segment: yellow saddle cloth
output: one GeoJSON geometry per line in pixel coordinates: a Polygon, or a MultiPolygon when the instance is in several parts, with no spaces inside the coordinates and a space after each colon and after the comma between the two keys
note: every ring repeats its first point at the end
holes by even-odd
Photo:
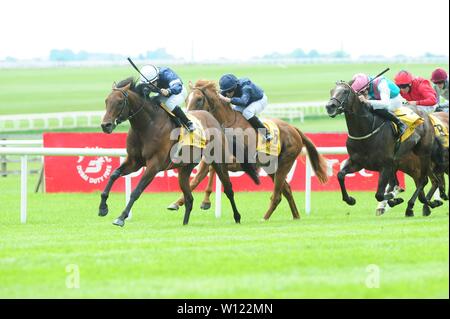
{"type": "Polygon", "coordinates": [[[262,120],[262,121],[265,126],[269,131],[273,137],[273,138],[270,142],[266,142],[261,136],[258,136],[257,141],[257,149],[256,147],[257,152],[261,152],[266,154],[268,155],[277,156],[279,155],[281,150],[280,135],[280,131],[278,127],[273,121],[269,120],[262,120]]]}
{"type": "Polygon", "coordinates": [[[195,127],[194,132],[190,133],[182,126],[180,129],[179,143],[180,147],[185,146],[192,146],[197,147],[203,149],[206,147],[206,134],[204,129],[201,123],[202,122],[192,115],[186,114],[188,118],[192,121],[195,127]]]}
{"type": "MultiPolygon", "coordinates": [[[[402,136],[401,138],[401,142],[403,142],[411,136],[414,132],[415,128],[423,124],[424,120],[412,110],[406,107],[400,107],[394,112],[397,117],[404,123],[408,126],[408,128],[402,136]]],[[[394,124],[395,129],[397,130],[397,126],[394,124]]]]}
{"type": "Polygon", "coordinates": [[[445,126],[440,119],[430,114],[429,116],[432,123],[434,127],[435,132],[435,136],[439,138],[441,141],[444,147],[447,148],[449,147],[449,134],[448,130],[445,126]]]}

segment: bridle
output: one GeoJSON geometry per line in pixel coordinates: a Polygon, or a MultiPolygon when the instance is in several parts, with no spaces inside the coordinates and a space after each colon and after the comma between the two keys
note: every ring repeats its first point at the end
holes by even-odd
{"type": "MultiPolygon", "coordinates": [[[[336,114],[346,113],[351,115],[355,115],[356,113],[346,107],[348,103],[348,99],[351,91],[353,91],[353,89],[347,82],[343,81],[339,81],[335,83],[337,84],[335,85],[342,85],[346,86],[349,90],[346,92],[345,96],[342,101],[335,97],[333,97],[329,100],[335,100],[338,104],[336,114]]],[[[372,125],[372,129],[370,133],[366,135],[362,136],[353,136],[349,134],[348,135],[349,138],[355,140],[363,140],[368,138],[378,133],[384,125],[387,122],[383,121],[381,125],[376,128],[375,127],[375,116],[373,116],[372,125]]],[[[359,115],[359,117],[366,117],[366,115],[359,115]]]]}
{"type": "Polygon", "coordinates": [[[343,81],[340,81],[336,82],[336,85],[343,85],[349,88],[348,92],[347,90],[345,96],[342,101],[337,98],[333,96],[330,100],[335,100],[338,104],[336,111],[336,114],[346,113],[351,114],[355,113],[354,112],[346,108],[348,101],[349,96],[351,91],[353,90],[349,84],[347,82],[343,81]]]}
{"type": "Polygon", "coordinates": [[[121,118],[122,114],[127,106],[129,106],[129,102],[128,99],[129,95],[127,91],[119,88],[114,88],[111,90],[116,91],[120,91],[122,94],[124,98],[124,102],[122,103],[122,107],[116,119],[116,125],[118,125],[124,122],[133,118],[144,108],[144,104],[135,112],[133,113],[130,107],[129,110],[129,116],[125,119],[121,118]]]}
{"type": "MultiPolygon", "coordinates": [[[[213,112],[218,108],[216,107],[215,107],[213,103],[211,103],[210,99],[205,91],[205,89],[204,88],[194,87],[191,89],[200,91],[205,98],[210,108],[213,112]]],[[[227,123],[222,123],[221,126],[223,128],[228,128],[234,126],[237,120],[237,112],[233,112],[235,113],[233,124],[232,122],[230,125],[225,124],[227,123]]]]}

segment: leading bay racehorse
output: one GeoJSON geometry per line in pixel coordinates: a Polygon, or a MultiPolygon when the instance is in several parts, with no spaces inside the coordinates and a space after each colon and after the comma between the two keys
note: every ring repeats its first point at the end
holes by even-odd
{"type": "MultiPolygon", "coordinates": [[[[188,161],[182,161],[175,164],[171,155],[177,140],[170,137],[178,129],[176,125],[170,118],[167,112],[160,107],[157,98],[147,99],[141,94],[142,85],[137,87],[133,78],[129,78],[113,86],[112,92],[105,99],[106,111],[101,124],[102,130],[108,134],[112,133],[117,124],[129,120],[131,125],[127,137],[127,156],[125,161],[114,171],[101,195],[101,201],[99,207],[99,216],[106,216],[108,212],[107,200],[113,183],[120,177],[136,171],[142,167],[146,168],[144,173],[137,186],[132,192],[128,203],[120,216],[114,221],[114,225],[123,226],[132,206],[144,190],[151,182],[158,172],[178,167],[179,173],[179,185],[186,199],[185,212],[183,224],[188,223],[193,203],[193,199],[189,183],[189,177],[193,169],[203,157],[202,152],[194,152],[192,145],[188,150],[191,155],[188,161]]],[[[235,222],[239,223],[241,217],[235,204],[234,195],[225,164],[227,151],[226,140],[218,122],[212,115],[204,111],[194,111],[189,113],[198,119],[205,130],[207,143],[213,143],[214,148],[211,153],[211,164],[216,171],[224,186],[224,191],[232,206],[235,222]]]]}

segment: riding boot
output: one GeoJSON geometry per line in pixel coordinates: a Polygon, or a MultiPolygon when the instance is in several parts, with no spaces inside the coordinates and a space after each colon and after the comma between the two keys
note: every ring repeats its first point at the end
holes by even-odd
{"type": "Polygon", "coordinates": [[[172,111],[181,121],[182,123],[186,128],[189,132],[193,132],[195,129],[194,125],[188,118],[182,109],[178,106],[176,106],[172,111]]]}
{"type": "Polygon", "coordinates": [[[263,136],[266,142],[270,142],[273,138],[269,131],[270,130],[267,130],[263,123],[255,116],[251,117],[253,118],[248,119],[248,121],[252,126],[255,130],[259,131],[259,129],[260,129],[264,130],[265,134],[263,136]]]}
{"type": "Polygon", "coordinates": [[[396,124],[398,129],[398,136],[401,137],[405,132],[408,128],[408,126],[404,123],[395,115],[389,111],[385,109],[374,109],[373,112],[378,115],[396,124]]]}

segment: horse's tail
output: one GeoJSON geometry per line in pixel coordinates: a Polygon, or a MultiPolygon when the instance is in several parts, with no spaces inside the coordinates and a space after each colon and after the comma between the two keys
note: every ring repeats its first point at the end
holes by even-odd
{"type": "Polygon", "coordinates": [[[240,163],[242,169],[253,181],[257,186],[258,184],[259,186],[260,182],[259,176],[257,170],[256,163],[240,163]]]}
{"type": "Polygon", "coordinates": [[[305,146],[307,150],[310,162],[315,173],[318,178],[320,183],[323,184],[328,181],[327,170],[327,164],[325,158],[319,154],[315,146],[309,138],[305,135],[299,129],[295,127],[295,128],[301,137],[305,146]]]}

